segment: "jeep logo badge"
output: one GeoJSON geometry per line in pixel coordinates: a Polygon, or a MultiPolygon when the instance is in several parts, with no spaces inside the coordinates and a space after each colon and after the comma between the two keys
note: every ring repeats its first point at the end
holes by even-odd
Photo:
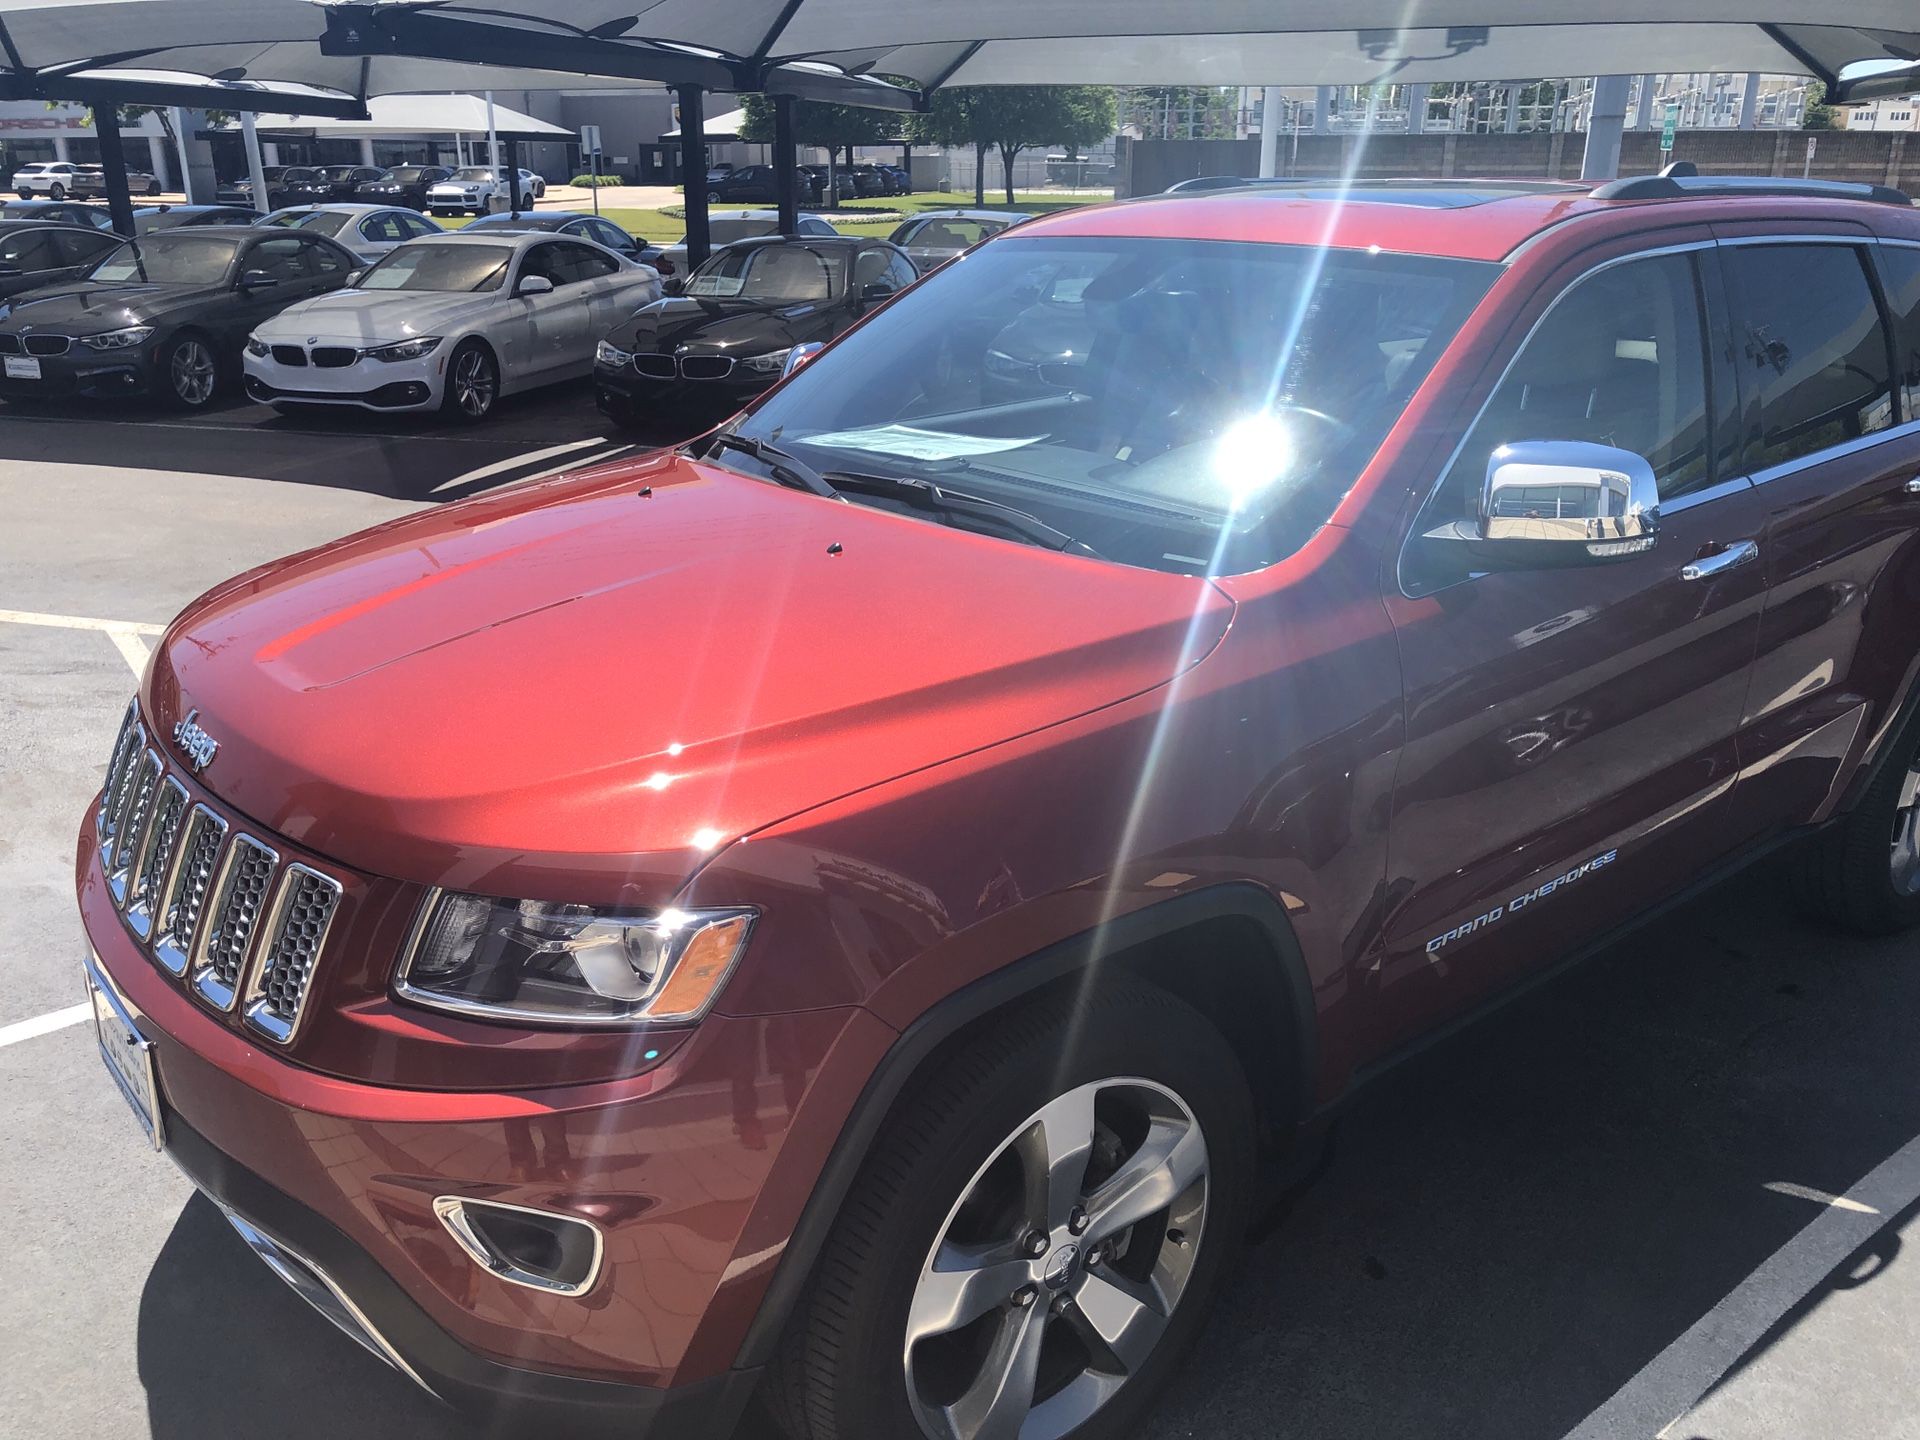
{"type": "Polygon", "coordinates": [[[175,723],[172,733],[175,741],[196,773],[204,769],[213,759],[219,747],[219,743],[199,725],[197,719],[198,711],[195,707],[182,719],[175,723]]]}

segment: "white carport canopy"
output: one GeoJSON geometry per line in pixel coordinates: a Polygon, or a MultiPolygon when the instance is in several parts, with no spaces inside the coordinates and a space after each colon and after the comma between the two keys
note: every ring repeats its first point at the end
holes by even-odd
{"type": "Polygon", "coordinates": [[[315,139],[356,139],[394,136],[427,137],[485,136],[491,126],[498,137],[526,141],[571,139],[573,131],[496,103],[490,112],[485,98],[469,94],[428,95],[383,95],[369,99],[367,119],[331,120],[302,115],[262,113],[256,118],[259,130],[271,132],[296,132],[315,139]]]}

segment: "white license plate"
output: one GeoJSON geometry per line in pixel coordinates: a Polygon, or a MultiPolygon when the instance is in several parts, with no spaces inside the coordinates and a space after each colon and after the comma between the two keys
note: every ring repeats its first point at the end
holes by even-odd
{"type": "Polygon", "coordinates": [[[37,357],[7,356],[4,360],[4,373],[7,378],[14,379],[38,380],[42,378],[41,362],[37,357]]]}
{"type": "Polygon", "coordinates": [[[91,961],[83,965],[85,986],[92,1008],[100,1052],[109,1074],[129,1104],[153,1148],[163,1149],[164,1137],[160,1114],[158,1076],[153,1043],[141,1034],[126,1003],[120,997],[110,981],[91,961]]]}

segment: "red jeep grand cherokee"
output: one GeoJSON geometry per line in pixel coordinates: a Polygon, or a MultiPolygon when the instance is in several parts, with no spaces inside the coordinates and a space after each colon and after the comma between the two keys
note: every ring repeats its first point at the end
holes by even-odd
{"type": "Polygon", "coordinates": [[[1810,901],[1843,924],[1884,931],[1919,920],[1920,214],[1877,187],[1648,177],[1595,190],[1503,183],[1249,190],[1093,208],[1024,225],[924,279],[702,442],[409,517],[229,581],[173,622],[128,717],[76,857],[93,995],[110,1066],[150,1129],[266,1261],[368,1348],[450,1402],[568,1414],[566,1433],[724,1437],[756,1388],[792,1434],[822,1440],[1123,1436],[1182,1359],[1263,1195],[1346,1093],[1426,1032],[1790,836],[1810,901]]]}

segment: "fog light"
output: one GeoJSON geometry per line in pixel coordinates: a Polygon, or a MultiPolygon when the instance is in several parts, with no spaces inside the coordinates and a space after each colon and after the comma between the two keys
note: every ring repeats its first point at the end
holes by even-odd
{"type": "Polygon", "coordinates": [[[576,1217],[501,1202],[445,1195],[433,1201],[434,1212],[459,1245],[475,1262],[503,1281],[565,1296],[578,1296],[589,1290],[599,1277],[605,1245],[599,1227],[576,1217]]]}

